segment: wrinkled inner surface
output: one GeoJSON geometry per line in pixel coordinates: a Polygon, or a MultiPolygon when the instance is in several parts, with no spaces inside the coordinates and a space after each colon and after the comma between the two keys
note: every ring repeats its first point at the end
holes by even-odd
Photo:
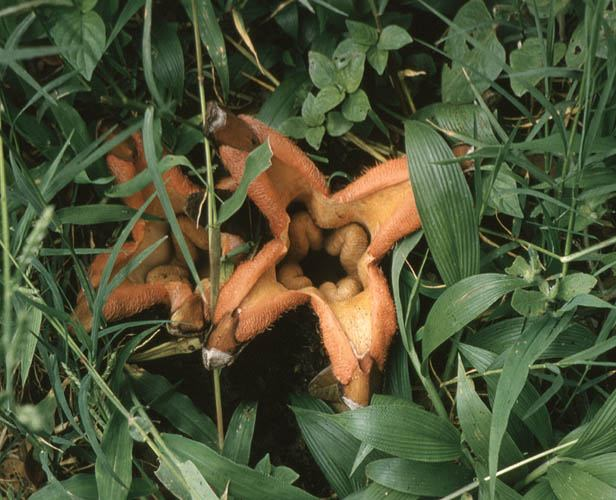
{"type": "Polygon", "coordinates": [[[286,257],[277,267],[277,278],[280,283],[291,290],[297,290],[309,287],[316,287],[327,301],[334,302],[348,299],[357,295],[362,291],[363,287],[358,275],[357,263],[368,247],[369,237],[365,230],[358,224],[352,223],[333,230],[325,230],[317,226],[308,212],[300,211],[292,214],[289,229],[289,250],[286,257]]]}

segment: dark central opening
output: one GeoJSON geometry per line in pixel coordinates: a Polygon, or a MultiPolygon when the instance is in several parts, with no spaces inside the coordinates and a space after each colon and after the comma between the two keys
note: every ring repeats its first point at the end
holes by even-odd
{"type": "Polygon", "coordinates": [[[338,256],[332,256],[323,250],[317,251],[311,250],[305,258],[299,263],[304,273],[312,282],[315,287],[318,287],[325,282],[329,281],[334,283],[348,275],[342,267],[338,256]]]}

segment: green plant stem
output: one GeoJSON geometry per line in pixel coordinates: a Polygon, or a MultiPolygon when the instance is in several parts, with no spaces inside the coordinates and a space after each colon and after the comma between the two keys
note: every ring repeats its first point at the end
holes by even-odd
{"type": "Polygon", "coordinates": [[[223,418],[222,403],[221,392],[220,379],[221,369],[215,368],[213,371],[213,376],[215,399],[216,412],[216,416],[218,435],[218,445],[221,452],[223,449],[225,436],[224,435],[223,418]]]}
{"type": "MultiPolygon", "coordinates": [[[[210,277],[210,295],[209,299],[210,317],[213,319],[219,290],[221,253],[220,244],[220,229],[217,222],[216,201],[214,187],[214,179],[210,145],[206,134],[207,114],[201,41],[199,34],[199,21],[196,0],[191,0],[195,48],[196,52],[197,72],[199,91],[201,117],[203,129],[203,141],[207,175],[207,198],[208,220],[209,261],[210,277]]],[[[221,450],[224,442],[224,428],[220,382],[220,369],[213,369],[213,376],[216,410],[216,415],[219,445],[221,450]]]]}
{"type": "MultiPolygon", "coordinates": [[[[5,356],[7,363],[9,358],[8,352],[13,334],[11,326],[11,292],[12,294],[10,251],[10,238],[7,189],[7,182],[5,169],[3,137],[1,132],[2,128],[2,116],[3,108],[0,102],[0,189],[2,232],[3,254],[3,271],[2,275],[3,283],[3,328],[2,337],[5,356]]],[[[11,379],[12,367],[5,365],[6,375],[6,385],[5,389],[9,392],[11,385],[11,379]]]]}
{"type": "MultiPolygon", "coordinates": [[[[498,477],[524,466],[534,461],[544,457],[550,454],[567,448],[575,444],[579,439],[575,439],[532,456],[519,462],[517,462],[507,467],[496,472],[495,476],[498,477]]],[[[458,498],[468,492],[473,490],[478,487],[482,482],[486,482],[490,480],[490,476],[487,476],[481,480],[478,479],[469,484],[444,497],[440,500],[453,500],[458,498]]],[[[530,473],[529,476],[535,473],[538,469],[542,469],[542,472],[535,477],[539,477],[548,469],[554,459],[552,459],[530,473]],[[542,468],[546,465],[545,469],[542,468]]]]}
{"type": "MultiPolygon", "coordinates": [[[[432,403],[437,414],[446,420],[450,419],[448,413],[441,399],[438,391],[429,375],[427,377],[422,371],[421,362],[416,351],[413,338],[409,338],[408,344],[405,342],[405,347],[414,370],[427,393],[429,398],[432,403]]],[[[417,296],[424,267],[426,263],[429,252],[425,253],[424,257],[411,293],[410,301],[411,303],[410,308],[412,308],[413,301],[415,301],[417,296]]],[[[401,336],[405,330],[404,325],[399,325],[401,336]]]]}

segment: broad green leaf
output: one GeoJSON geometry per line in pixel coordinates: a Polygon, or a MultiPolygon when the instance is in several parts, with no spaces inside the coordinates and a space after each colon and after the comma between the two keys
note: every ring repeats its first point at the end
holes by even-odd
{"type": "Polygon", "coordinates": [[[41,401],[36,404],[24,404],[16,407],[15,411],[15,415],[20,424],[30,431],[35,433],[52,434],[55,426],[55,422],[57,403],[54,392],[50,391],[41,401]]]}
{"type": "Polygon", "coordinates": [[[590,474],[613,487],[616,488],[616,453],[608,453],[596,456],[578,463],[579,468],[590,474]]]}
{"type": "MultiPolygon", "coordinates": [[[[488,464],[489,440],[489,431],[492,415],[489,409],[476,392],[473,383],[466,375],[460,358],[458,364],[458,380],[456,396],[456,404],[463,437],[475,454],[484,464],[488,464]]],[[[509,434],[505,433],[499,456],[499,462],[503,467],[523,460],[523,455],[509,434]]],[[[525,474],[525,468],[517,470],[516,475],[525,474]]]]}
{"type": "Polygon", "coordinates": [[[347,20],[345,22],[351,38],[357,43],[370,46],[376,44],[379,39],[379,33],[375,28],[367,24],[355,21],[347,20]]]}
{"type": "Polygon", "coordinates": [[[66,59],[85,79],[89,81],[96,66],[103,54],[106,42],[106,34],[104,22],[95,11],[83,12],[79,9],[67,8],[59,12],[50,31],[52,37],[66,59]]]}
{"type": "Polygon", "coordinates": [[[388,51],[393,50],[397,50],[412,42],[413,40],[409,33],[404,29],[396,25],[389,25],[384,28],[380,35],[377,46],[378,49],[388,51]]]}
{"type": "Polygon", "coordinates": [[[216,426],[210,418],[199,410],[187,396],[176,391],[169,381],[163,376],[151,374],[146,371],[132,368],[128,372],[135,392],[143,404],[166,418],[175,428],[193,438],[213,448],[218,448],[216,426]]]}
{"type": "Polygon", "coordinates": [[[385,405],[370,406],[330,417],[345,430],[363,442],[369,444],[375,448],[398,457],[425,462],[446,462],[458,458],[461,453],[459,434],[457,430],[446,420],[409,403],[397,402],[385,405]]]}
{"type": "Polygon", "coordinates": [[[354,122],[360,122],[364,121],[370,108],[370,103],[367,95],[361,88],[355,92],[347,96],[342,105],[342,115],[348,120],[354,122]]]}
{"type": "MultiPolygon", "coordinates": [[[[536,37],[532,37],[525,40],[521,47],[513,50],[510,54],[510,65],[514,73],[510,75],[512,89],[517,96],[521,96],[528,91],[527,86],[534,86],[544,78],[539,70],[534,74],[515,76],[515,73],[523,73],[541,69],[546,66],[544,55],[545,48],[544,46],[545,42],[536,37]]],[[[553,48],[553,61],[547,66],[556,66],[564,56],[566,48],[563,43],[557,42],[553,48]]]]}
{"type": "Polygon", "coordinates": [[[549,300],[542,292],[535,290],[530,290],[516,289],[513,294],[511,304],[512,308],[522,316],[529,317],[537,317],[543,315],[548,310],[549,300]]]}
{"type": "Polygon", "coordinates": [[[162,440],[181,461],[191,461],[205,479],[220,496],[228,485],[229,497],[277,500],[285,500],[291,498],[300,500],[316,498],[311,495],[295,487],[283,483],[274,478],[262,474],[246,466],[234,463],[201,443],[173,434],[162,434],[162,440]]]}
{"type": "Polygon", "coordinates": [[[319,111],[316,105],[316,99],[314,95],[310,93],[306,97],[302,106],[301,115],[305,122],[308,127],[316,127],[320,125],[324,122],[325,117],[323,113],[319,111]]]}
{"type": "MultiPolygon", "coordinates": [[[[219,498],[205,480],[195,465],[190,461],[177,463],[178,470],[175,474],[165,462],[161,462],[158,469],[155,471],[155,475],[174,496],[180,500],[216,500],[219,498]],[[181,474],[180,478],[176,477],[177,473],[181,474]]],[[[116,498],[114,497],[100,497],[103,498],[116,498]]]]}
{"type": "Polygon", "coordinates": [[[596,284],[597,280],[594,276],[584,273],[571,273],[559,281],[558,298],[565,301],[569,301],[579,295],[585,294],[589,294],[596,284]]]}
{"type": "Polygon", "coordinates": [[[280,129],[281,133],[285,135],[294,139],[304,139],[308,128],[305,121],[302,117],[290,117],[281,124],[280,129]]]}
{"type": "Polygon", "coordinates": [[[496,145],[498,142],[488,115],[480,106],[473,104],[464,104],[444,103],[445,102],[432,104],[418,110],[413,119],[434,122],[446,135],[455,134],[464,138],[474,139],[486,144],[496,145]]]}
{"type": "MultiPolygon", "coordinates": [[[[466,340],[469,344],[486,349],[500,355],[508,349],[521,337],[524,324],[524,318],[514,318],[497,322],[483,328],[478,332],[470,336],[466,340]]],[[[576,323],[571,323],[544,352],[539,359],[560,358],[573,355],[591,347],[597,338],[585,327],[576,323]]]]}
{"type": "Polygon", "coordinates": [[[236,463],[248,465],[257,413],[257,402],[241,402],[234,412],[230,421],[225,435],[225,439],[222,454],[236,463]]]}
{"type": "Polygon", "coordinates": [[[327,411],[317,411],[309,408],[305,398],[292,398],[292,409],[294,413],[303,438],[312,456],[328,481],[340,498],[344,498],[360,488],[362,484],[362,473],[351,474],[352,467],[360,445],[359,441],[342,429],[327,416],[331,411],[326,407],[327,411]]]}
{"type": "Polygon", "coordinates": [[[385,499],[390,500],[417,500],[419,497],[415,495],[406,494],[383,486],[376,483],[372,483],[366,488],[347,497],[346,500],[381,500],[385,499]]]}
{"type": "Polygon", "coordinates": [[[405,140],[411,183],[422,225],[439,273],[448,286],[479,271],[479,242],[477,222],[473,207],[471,194],[463,174],[457,162],[444,164],[439,162],[454,160],[453,155],[443,138],[426,124],[408,120],[405,124],[405,140]]]}
{"type": "MultiPolygon", "coordinates": [[[[539,401],[541,397],[530,381],[527,381],[513,407],[512,411],[537,439],[541,445],[547,448],[551,445],[553,441],[552,437],[553,433],[549,414],[547,408],[539,401]]],[[[458,347],[459,352],[464,356],[479,373],[483,373],[495,364],[498,358],[495,353],[460,343],[458,347]]],[[[488,395],[491,401],[493,401],[499,378],[498,376],[488,376],[484,378],[488,388],[488,395]]]]}
{"type": "Polygon", "coordinates": [[[547,475],[550,485],[556,496],[560,500],[588,499],[609,500],[616,498],[616,489],[588,473],[575,464],[557,463],[548,469],[547,475]]]}
{"type": "Polygon", "coordinates": [[[250,152],[245,162],[244,172],[241,180],[238,186],[230,198],[223,202],[218,211],[218,223],[222,224],[228,220],[231,216],[237,212],[244,202],[246,198],[248,189],[253,180],[270,167],[273,154],[268,140],[250,152]]]}
{"type": "Polygon", "coordinates": [[[355,43],[352,40],[348,39],[339,44],[333,55],[333,61],[337,70],[336,82],[343,87],[346,92],[350,94],[356,91],[359,87],[363,77],[365,58],[366,60],[365,48],[355,43]]]}
{"type": "MultiPolygon", "coordinates": [[[[491,173],[486,175],[482,184],[484,191],[484,199],[487,196],[489,206],[498,212],[520,218],[524,217],[518,196],[515,190],[517,187],[516,181],[511,170],[505,163],[501,164],[488,195],[487,191],[490,187],[489,180],[491,173]]],[[[489,172],[494,169],[494,165],[488,167],[489,172]]],[[[481,167],[486,169],[486,166],[481,167]]]]}
{"type": "Polygon", "coordinates": [[[171,98],[178,102],[181,102],[184,89],[184,79],[185,73],[182,47],[177,32],[177,26],[172,23],[164,22],[156,24],[153,29],[152,36],[152,48],[153,70],[162,91],[168,93],[171,98]]]}
{"type": "Polygon", "coordinates": [[[320,114],[324,114],[336,107],[345,99],[345,93],[340,88],[335,85],[331,85],[326,87],[325,87],[319,91],[315,98],[314,105],[316,112],[320,114]]]}
{"type": "Polygon", "coordinates": [[[522,278],[529,284],[533,282],[536,275],[540,272],[540,268],[536,268],[527,262],[523,257],[519,255],[515,257],[514,261],[511,266],[505,268],[505,271],[508,275],[515,276],[522,278]]]}
{"type": "Polygon", "coordinates": [[[100,498],[118,499],[119,500],[127,498],[132,480],[132,458],[133,442],[129,433],[128,419],[118,411],[114,411],[106,426],[101,443],[101,447],[107,458],[114,475],[110,474],[108,468],[97,459],[95,469],[95,474],[98,494],[100,498]]]}
{"type": "Polygon", "coordinates": [[[63,100],[50,108],[60,128],[65,139],[70,140],[71,149],[77,153],[86,148],[91,141],[85,122],[75,108],[63,100]]]}
{"type": "Polygon", "coordinates": [[[336,80],[336,68],[332,60],[320,53],[315,51],[310,51],[308,54],[308,62],[309,74],[312,81],[317,88],[323,89],[334,84],[336,80]]]}
{"type": "Polygon", "coordinates": [[[315,150],[319,149],[320,145],[325,133],[325,127],[321,125],[322,126],[317,126],[308,128],[306,132],[306,140],[310,146],[312,146],[315,150]]]}
{"type": "Polygon", "coordinates": [[[493,495],[496,484],[495,478],[502,441],[505,435],[511,411],[526,382],[530,367],[535,361],[568,325],[572,314],[566,314],[559,319],[546,316],[535,321],[528,321],[520,339],[512,346],[506,357],[501,375],[499,379],[493,405],[493,415],[490,427],[489,458],[490,491],[493,495]]]}
{"type": "Polygon", "coordinates": [[[441,497],[449,494],[473,480],[473,475],[472,471],[460,465],[449,463],[432,464],[395,458],[372,461],[366,468],[366,474],[368,478],[385,487],[405,493],[421,496],[433,496],[441,497]]]}
{"type": "Polygon", "coordinates": [[[488,273],[468,277],[450,287],[439,297],[430,310],[423,329],[422,348],[424,363],[435,349],[466,325],[475,319],[504,295],[518,288],[526,286],[526,282],[520,279],[501,274],[488,273]]]}
{"type": "Polygon", "coordinates": [[[526,493],[523,498],[525,500],[558,500],[551,488],[549,482],[545,479],[541,480],[526,493]]]}
{"type": "Polygon", "coordinates": [[[369,63],[374,69],[378,75],[382,75],[387,65],[389,55],[388,51],[379,49],[376,47],[372,47],[367,53],[367,59],[369,63]]]}
{"type": "Polygon", "coordinates": [[[585,425],[575,444],[561,452],[562,455],[575,458],[590,458],[600,454],[609,453],[616,451],[616,391],[613,391],[598,412],[597,412],[589,423],[585,425]]]}
{"type": "Polygon", "coordinates": [[[283,466],[274,466],[271,464],[269,452],[256,464],[254,469],[259,472],[272,477],[286,484],[292,484],[300,477],[299,474],[289,467],[283,466]]]}
{"type": "Polygon", "coordinates": [[[443,100],[447,102],[471,102],[475,96],[464,74],[464,69],[479,93],[489,88],[491,82],[497,78],[501,71],[505,60],[505,50],[496,36],[494,21],[483,0],[471,0],[463,5],[453,20],[445,44],[445,51],[452,59],[451,65],[444,65],[442,74],[441,85],[443,100]],[[470,43],[469,38],[473,40],[477,46],[470,43]]]}
{"type": "Polygon", "coordinates": [[[329,135],[333,137],[337,137],[342,135],[349,131],[353,127],[353,122],[348,120],[338,111],[331,111],[327,116],[326,128],[329,135]]]}
{"type": "Polygon", "coordinates": [[[524,0],[524,2],[532,14],[542,18],[546,18],[551,16],[555,16],[568,6],[571,0],[524,0]]]}
{"type": "MultiPolygon", "coordinates": [[[[223,35],[214,10],[211,0],[196,0],[199,23],[199,29],[201,40],[206,47],[207,51],[214,66],[222,89],[224,99],[227,99],[229,91],[229,73],[226,48],[223,35]]],[[[191,0],[181,0],[189,17],[192,21],[192,13],[191,0]]]]}

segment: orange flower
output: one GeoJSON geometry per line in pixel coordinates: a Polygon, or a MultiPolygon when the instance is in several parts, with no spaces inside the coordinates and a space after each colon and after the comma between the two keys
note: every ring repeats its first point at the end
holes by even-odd
{"type": "MultiPolygon", "coordinates": [[[[240,346],[268,328],[279,316],[301,304],[309,303],[318,317],[322,339],[331,362],[332,373],[342,386],[343,401],[350,407],[368,404],[373,388],[384,368],[389,346],[396,329],[395,309],[385,276],[379,266],[380,261],[396,241],[418,229],[420,222],[409,180],[406,158],[394,159],[374,167],[340,192],[330,193],[324,177],[309,158],[291,141],[252,117],[244,116],[237,117],[212,104],[209,109],[209,128],[219,145],[220,158],[234,180],[225,185],[237,185],[243,174],[245,161],[250,151],[268,139],[273,153],[271,167],[255,179],[248,189],[248,196],[267,218],[273,237],[253,258],[239,265],[221,289],[213,320],[215,327],[206,344],[203,355],[206,368],[228,365],[240,346]],[[303,267],[309,254],[321,251],[338,258],[345,275],[337,280],[333,277],[321,283],[314,282],[303,267]]],[[[335,270],[324,268],[321,274],[335,275],[335,270]]]]}

